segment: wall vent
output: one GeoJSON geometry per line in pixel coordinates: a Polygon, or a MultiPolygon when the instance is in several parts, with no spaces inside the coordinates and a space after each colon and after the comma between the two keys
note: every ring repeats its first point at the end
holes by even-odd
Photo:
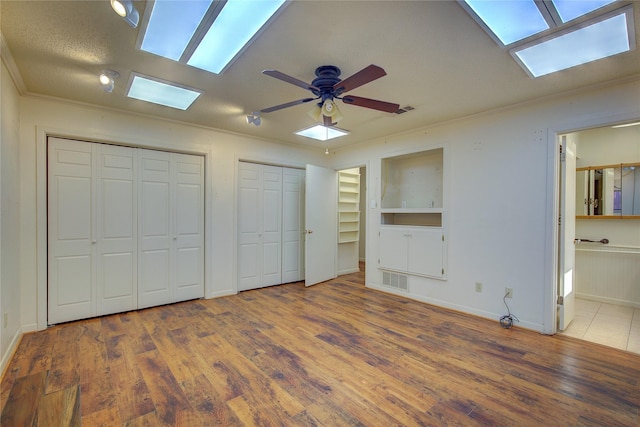
{"type": "Polygon", "coordinates": [[[408,279],[406,275],[384,271],[383,272],[383,285],[386,286],[406,291],[408,291],[408,279]]]}

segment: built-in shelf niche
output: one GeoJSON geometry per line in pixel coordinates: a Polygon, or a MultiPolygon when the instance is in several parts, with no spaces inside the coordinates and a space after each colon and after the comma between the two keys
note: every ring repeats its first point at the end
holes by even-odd
{"type": "Polygon", "coordinates": [[[360,212],[359,208],[360,200],[360,175],[358,169],[350,169],[339,171],[338,176],[339,195],[338,202],[338,243],[350,243],[359,241],[360,217],[360,212]]]}
{"type": "Polygon", "coordinates": [[[381,224],[390,225],[411,225],[437,227],[442,227],[443,201],[443,147],[430,150],[382,159],[382,186],[381,209],[381,224]]]}

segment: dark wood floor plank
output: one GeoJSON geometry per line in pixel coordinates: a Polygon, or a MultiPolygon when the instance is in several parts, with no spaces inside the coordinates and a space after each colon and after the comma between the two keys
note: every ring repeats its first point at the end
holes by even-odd
{"type": "Polygon", "coordinates": [[[0,415],[0,425],[5,426],[32,426],[37,415],[37,409],[44,391],[47,372],[39,372],[17,378],[14,383],[6,403],[0,415]]]}
{"type": "Polygon", "coordinates": [[[56,426],[77,427],[81,426],[80,402],[79,397],[80,394],[78,386],[74,386],[51,393],[43,396],[38,407],[37,418],[37,426],[56,426]]]}
{"type": "Polygon", "coordinates": [[[563,336],[546,336],[516,327],[506,331],[495,322],[363,287],[363,273],[354,273],[307,289],[302,282],[271,287],[210,300],[198,300],[60,325],[24,336],[0,383],[2,425],[16,415],[29,425],[38,417],[44,423],[67,422],[71,390],[79,390],[80,414],[84,425],[173,426],[236,425],[332,426],[455,425],[467,426],[512,425],[640,426],[640,356],[563,336]]]}

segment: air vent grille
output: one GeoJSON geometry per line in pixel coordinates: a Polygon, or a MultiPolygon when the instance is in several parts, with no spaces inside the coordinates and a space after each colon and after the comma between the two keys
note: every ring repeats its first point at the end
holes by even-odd
{"type": "Polygon", "coordinates": [[[383,285],[386,286],[406,291],[408,291],[408,277],[405,275],[384,271],[383,272],[383,285]]]}

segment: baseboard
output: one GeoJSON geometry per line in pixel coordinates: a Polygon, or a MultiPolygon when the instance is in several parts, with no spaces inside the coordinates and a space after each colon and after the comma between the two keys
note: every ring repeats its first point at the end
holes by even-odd
{"type": "Polygon", "coordinates": [[[337,272],[338,276],[348,274],[359,272],[359,268],[353,268],[351,269],[347,269],[339,271],[337,272]]]}
{"type": "Polygon", "coordinates": [[[602,303],[611,304],[620,306],[631,307],[635,309],[640,309],[640,303],[635,301],[626,300],[604,297],[576,292],[575,296],[578,298],[597,302],[602,303]]]}
{"type": "Polygon", "coordinates": [[[5,371],[15,352],[17,348],[24,333],[22,329],[18,329],[11,342],[7,350],[3,356],[0,362],[0,382],[4,377],[5,371]]]}

